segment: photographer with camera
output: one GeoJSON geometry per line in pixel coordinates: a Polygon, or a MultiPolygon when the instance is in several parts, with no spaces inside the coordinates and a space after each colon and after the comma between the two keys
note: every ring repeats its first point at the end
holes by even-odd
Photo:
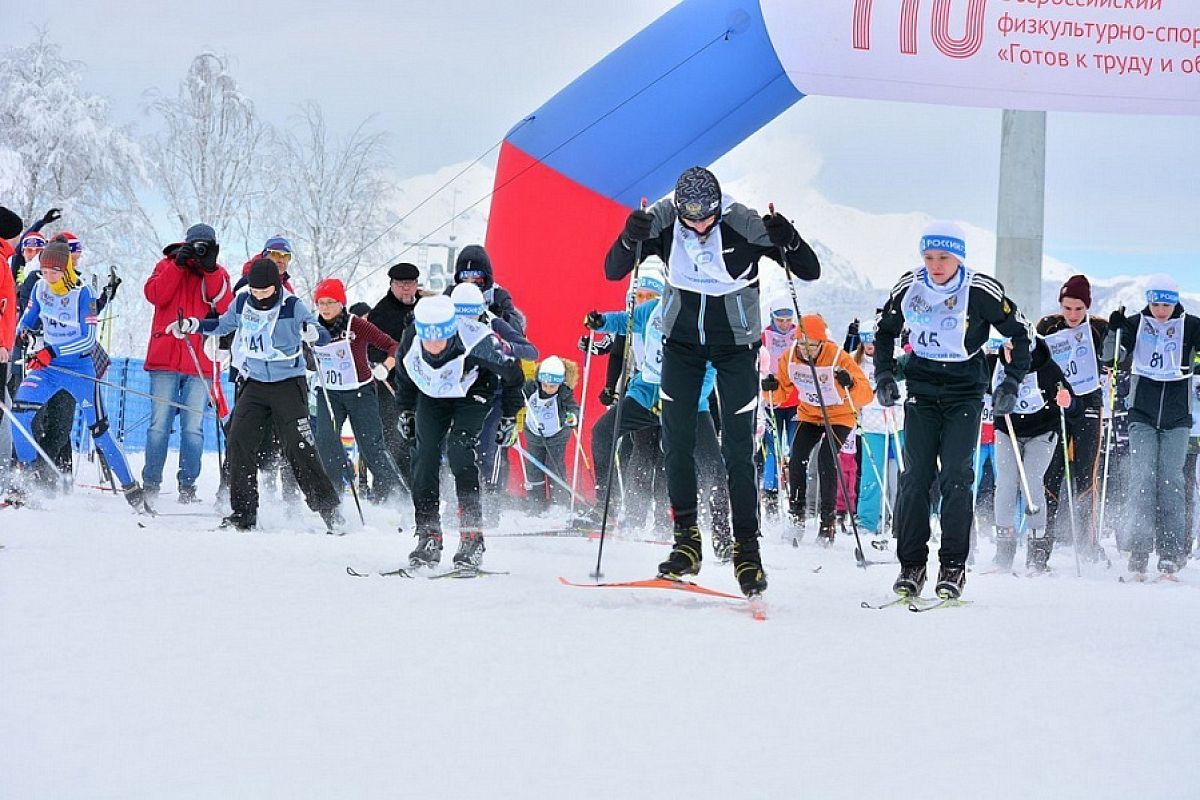
{"type": "Polygon", "coordinates": [[[180,445],[178,479],[178,498],[181,503],[196,502],[195,485],[201,469],[203,446],[203,414],[211,396],[213,365],[205,351],[199,333],[180,338],[167,333],[167,328],[181,318],[218,316],[228,308],[233,298],[229,274],[217,261],[219,248],[213,228],[205,224],[196,224],[187,229],[184,242],[168,245],[144,287],[144,296],[155,308],[144,367],[150,374],[150,392],[155,398],[147,437],[143,481],[147,499],[152,502],[160,489],[173,420],[179,415],[180,445]]]}

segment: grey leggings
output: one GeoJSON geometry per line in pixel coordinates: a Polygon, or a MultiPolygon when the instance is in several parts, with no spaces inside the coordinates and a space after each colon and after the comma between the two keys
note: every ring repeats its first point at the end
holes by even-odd
{"type": "MultiPolygon", "coordinates": [[[[995,478],[996,482],[994,500],[995,523],[997,527],[1016,528],[1018,494],[1022,492],[1021,481],[1013,451],[1011,435],[997,427],[995,434],[995,478]]],[[[1031,501],[1039,507],[1036,514],[1027,514],[1025,520],[1028,528],[1042,529],[1046,527],[1046,502],[1043,486],[1043,477],[1058,445],[1058,432],[1051,431],[1036,437],[1017,439],[1030,491],[1035,495],[1031,501]]],[[[1032,503],[1027,497],[1025,503],[1026,509],[1032,503]]]]}

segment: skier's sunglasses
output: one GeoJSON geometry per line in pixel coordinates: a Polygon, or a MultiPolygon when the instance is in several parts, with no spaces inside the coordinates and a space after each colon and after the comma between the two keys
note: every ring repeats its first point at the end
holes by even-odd
{"type": "Polygon", "coordinates": [[[292,254],[288,252],[280,250],[267,250],[266,254],[268,258],[276,258],[285,261],[290,261],[292,257],[292,254]]]}

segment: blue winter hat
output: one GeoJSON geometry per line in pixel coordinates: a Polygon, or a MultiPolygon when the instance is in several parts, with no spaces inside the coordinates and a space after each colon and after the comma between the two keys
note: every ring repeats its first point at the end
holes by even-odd
{"type": "Polygon", "coordinates": [[[452,338],[458,331],[458,323],[453,301],[447,295],[437,295],[419,299],[414,312],[414,327],[416,335],[424,341],[452,338]]]}
{"type": "Polygon", "coordinates": [[[185,243],[191,244],[199,241],[216,242],[216,235],[214,229],[207,224],[199,223],[188,228],[185,235],[185,243]]]}
{"type": "Polygon", "coordinates": [[[660,275],[651,273],[649,274],[639,274],[636,288],[640,291],[652,291],[661,295],[665,289],[665,283],[660,275]]]}
{"type": "Polygon", "coordinates": [[[291,254],[293,253],[290,243],[287,239],[281,236],[275,236],[268,239],[265,244],[263,250],[264,255],[268,251],[274,250],[291,254]]]}
{"type": "Polygon", "coordinates": [[[873,344],[875,341],[875,333],[872,331],[859,331],[858,338],[862,344],[873,344]]]}
{"type": "Polygon", "coordinates": [[[941,250],[954,254],[961,263],[966,261],[966,251],[965,234],[960,226],[953,222],[944,220],[940,220],[930,224],[922,234],[920,245],[920,251],[922,255],[931,250],[941,250]]]}
{"type": "Polygon", "coordinates": [[[1159,303],[1175,305],[1179,303],[1180,296],[1177,282],[1169,275],[1161,273],[1151,276],[1147,284],[1147,290],[1145,294],[1147,303],[1159,303]]]}

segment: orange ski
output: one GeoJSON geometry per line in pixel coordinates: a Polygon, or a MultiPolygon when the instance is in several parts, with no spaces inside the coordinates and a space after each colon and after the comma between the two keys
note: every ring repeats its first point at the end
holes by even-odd
{"type": "Polygon", "coordinates": [[[604,583],[574,583],[560,576],[559,580],[563,585],[584,588],[631,588],[664,589],[683,591],[728,599],[745,600],[744,597],[715,590],[687,581],[659,578],[626,582],[604,583]]]}

